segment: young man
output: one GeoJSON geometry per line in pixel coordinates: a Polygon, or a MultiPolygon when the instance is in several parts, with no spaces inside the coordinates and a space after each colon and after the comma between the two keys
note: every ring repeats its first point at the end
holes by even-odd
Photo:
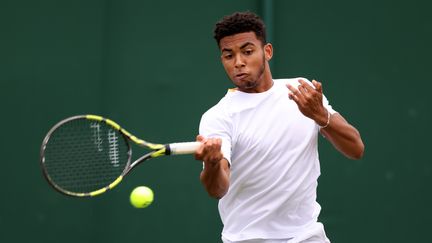
{"type": "Polygon", "coordinates": [[[321,208],[316,201],[317,180],[320,174],[320,169],[317,144],[319,131],[336,149],[349,158],[358,159],[362,157],[364,148],[359,132],[331,107],[323,95],[321,83],[300,78],[273,80],[269,66],[273,53],[272,45],[266,42],[265,28],[261,19],[253,13],[243,12],[224,17],[216,26],[214,36],[221,52],[221,61],[228,76],[237,87],[228,91],[218,104],[207,111],[202,117],[200,125],[200,135],[196,138],[203,143],[194,156],[198,160],[203,161],[204,165],[200,178],[209,195],[219,199],[219,212],[224,225],[222,236],[223,242],[283,242],[322,243],[329,242],[325,234],[323,226],[317,220],[321,208]]]}

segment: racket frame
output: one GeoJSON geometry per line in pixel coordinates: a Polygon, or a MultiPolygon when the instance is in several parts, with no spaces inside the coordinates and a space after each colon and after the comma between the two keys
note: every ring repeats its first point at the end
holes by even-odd
{"type": "Polygon", "coordinates": [[[109,119],[96,115],[77,115],[62,120],[53,126],[49,131],[43,140],[40,151],[40,163],[44,177],[51,186],[57,191],[65,195],[75,197],[94,197],[112,189],[119,184],[128,173],[139,164],[148,159],[173,154],[189,154],[195,151],[199,144],[198,142],[175,143],[169,144],[159,144],[151,143],[136,137],[128,132],[115,122],[109,119]],[[122,172],[115,180],[108,185],[91,192],[72,192],[64,189],[56,184],[50,177],[45,164],[45,150],[51,136],[58,128],[67,123],[78,119],[84,119],[99,122],[103,122],[120,133],[122,136],[127,146],[127,150],[128,159],[122,172]],[[130,140],[141,147],[151,150],[151,152],[145,154],[132,163],[131,164],[132,154],[132,150],[130,144],[130,140]]]}

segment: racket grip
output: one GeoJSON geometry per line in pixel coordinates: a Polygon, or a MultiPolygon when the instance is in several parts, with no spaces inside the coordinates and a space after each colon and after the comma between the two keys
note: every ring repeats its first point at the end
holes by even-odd
{"type": "Polygon", "coordinates": [[[179,143],[173,143],[169,144],[170,153],[171,155],[188,154],[194,154],[201,144],[201,142],[181,142],[179,143]]]}

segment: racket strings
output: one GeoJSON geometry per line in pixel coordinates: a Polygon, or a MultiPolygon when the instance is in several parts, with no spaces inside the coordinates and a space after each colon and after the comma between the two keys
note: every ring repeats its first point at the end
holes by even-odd
{"type": "Polygon", "coordinates": [[[79,193],[86,193],[95,191],[108,185],[121,175],[127,164],[129,156],[128,153],[129,149],[127,143],[121,134],[116,130],[102,122],[92,121],[81,119],[77,119],[64,124],[56,129],[50,137],[45,149],[45,153],[44,162],[47,173],[53,183],[63,190],[79,193]]]}

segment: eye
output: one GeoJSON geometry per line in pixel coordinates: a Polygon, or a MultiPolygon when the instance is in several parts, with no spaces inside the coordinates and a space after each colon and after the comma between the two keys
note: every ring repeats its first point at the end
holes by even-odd
{"type": "Polygon", "coordinates": [[[250,55],[254,52],[253,51],[252,49],[248,49],[244,51],[244,54],[246,55],[250,55]]]}
{"type": "Polygon", "coordinates": [[[228,53],[228,54],[223,55],[224,59],[231,59],[232,58],[232,54],[228,53]]]}

